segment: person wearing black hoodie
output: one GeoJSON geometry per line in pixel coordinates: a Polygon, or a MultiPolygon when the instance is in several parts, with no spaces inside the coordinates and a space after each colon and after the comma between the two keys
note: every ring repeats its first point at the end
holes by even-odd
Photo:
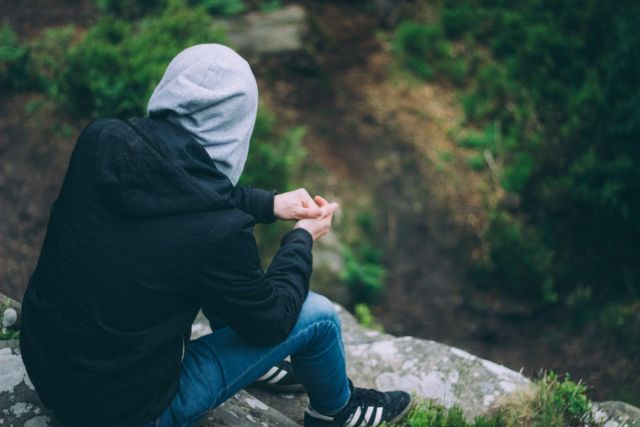
{"type": "Polygon", "coordinates": [[[310,403],[305,413],[305,426],[375,425],[400,418],[410,407],[410,396],[403,392],[380,392],[355,388],[347,376],[339,320],[331,302],[309,290],[313,242],[329,230],[336,205],[319,196],[312,199],[304,189],[282,194],[236,185],[245,163],[257,108],[257,86],[249,65],[231,49],[215,43],[188,48],[173,59],[149,101],[149,117],[142,119],[100,119],[88,125],[78,138],[60,193],[54,203],[40,257],[23,299],[21,350],[26,369],[42,401],[64,424],[83,426],[189,426],[232,395],[261,377],[276,380],[284,374],[270,375],[274,366],[290,354],[294,371],[309,395],[310,403]],[[269,223],[279,219],[297,220],[293,229],[284,236],[269,268],[263,272],[252,231],[255,223],[269,223]],[[223,326],[196,340],[189,341],[191,324],[200,310],[223,321],[223,326]]]}

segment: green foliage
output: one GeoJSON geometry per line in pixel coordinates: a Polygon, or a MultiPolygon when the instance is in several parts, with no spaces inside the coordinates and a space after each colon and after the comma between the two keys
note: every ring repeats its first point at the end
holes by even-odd
{"type": "Polygon", "coordinates": [[[484,157],[482,153],[475,153],[477,154],[470,155],[467,159],[468,164],[471,169],[476,170],[481,170],[485,168],[486,162],[484,157]]]}
{"type": "Polygon", "coordinates": [[[490,244],[489,254],[486,259],[476,265],[475,270],[476,279],[487,287],[495,286],[496,282],[500,284],[502,290],[513,296],[520,296],[535,302],[540,301],[548,303],[556,302],[558,297],[553,277],[548,274],[553,266],[553,253],[545,247],[535,229],[524,224],[511,214],[504,212],[496,211],[491,216],[488,229],[485,238],[490,244]]]}
{"type": "Polygon", "coordinates": [[[111,18],[104,18],[88,31],[82,40],[69,49],[61,62],[64,66],[62,70],[57,69],[46,85],[51,90],[50,94],[65,110],[78,117],[93,118],[103,116],[125,117],[145,114],[145,104],[169,62],[178,52],[189,46],[199,43],[221,41],[222,35],[212,29],[208,17],[199,10],[187,8],[181,1],[173,1],[161,15],[144,19],[136,24],[111,18]]]}
{"type": "Polygon", "coordinates": [[[600,322],[606,335],[614,338],[630,356],[640,354],[640,340],[637,339],[640,337],[640,299],[634,302],[628,303],[612,303],[607,305],[600,315],[600,322]]]}
{"type": "MultiPolygon", "coordinates": [[[[600,0],[556,2],[551,0],[530,0],[518,2],[497,2],[493,0],[445,0],[442,5],[440,30],[430,25],[427,32],[414,24],[397,33],[396,48],[404,65],[418,70],[422,63],[412,64],[414,58],[425,58],[433,76],[434,54],[428,51],[443,34],[463,41],[474,67],[466,73],[473,78],[461,100],[468,120],[485,131],[465,137],[459,144],[479,150],[489,149],[500,165],[499,184],[508,192],[517,195],[521,202],[518,211],[494,214],[484,237],[488,249],[488,261],[483,259],[487,281],[523,297],[539,296],[544,301],[567,301],[578,287],[588,288],[595,298],[615,299],[640,294],[640,157],[640,60],[636,53],[640,50],[640,35],[637,31],[640,5],[630,0],[613,3],[600,0]]],[[[480,167],[480,158],[476,156],[470,161],[472,167],[480,167]]]]}
{"type": "Polygon", "coordinates": [[[509,397],[488,414],[476,417],[473,421],[467,421],[460,407],[446,408],[431,401],[420,402],[400,425],[408,427],[565,427],[583,425],[596,425],[591,414],[591,405],[586,395],[586,387],[579,383],[574,383],[567,377],[560,379],[555,373],[546,373],[536,382],[532,393],[517,394],[509,397]]]}
{"type": "Polygon", "coordinates": [[[210,14],[221,16],[231,16],[236,15],[246,10],[246,6],[243,0],[193,0],[193,3],[203,6],[210,14]]]}
{"type": "Polygon", "coordinates": [[[382,290],[386,273],[385,269],[381,264],[381,255],[379,251],[365,244],[364,245],[343,248],[344,269],[341,274],[341,279],[346,282],[350,289],[352,297],[354,301],[371,303],[376,301],[382,290]]]}
{"type": "Polygon", "coordinates": [[[357,321],[363,326],[370,329],[381,331],[383,331],[382,325],[378,322],[376,320],[371,312],[369,306],[363,303],[359,303],[354,306],[354,311],[357,321]]]}
{"type": "Polygon", "coordinates": [[[44,29],[38,38],[34,39],[29,46],[29,70],[35,87],[46,92],[55,99],[61,95],[63,74],[67,68],[67,54],[77,35],[75,27],[71,26],[57,27],[44,29]]]}
{"type": "Polygon", "coordinates": [[[441,27],[434,25],[425,25],[410,21],[402,22],[397,28],[392,43],[392,50],[399,59],[402,65],[418,77],[427,80],[433,79],[437,74],[451,76],[453,81],[462,82],[466,73],[466,66],[463,60],[454,61],[451,45],[446,41],[441,27]]]}
{"type": "Polygon", "coordinates": [[[95,0],[95,2],[101,12],[105,14],[125,19],[132,19],[139,18],[146,14],[160,11],[167,5],[168,1],[166,0],[95,0]]]}
{"type": "Polygon", "coordinates": [[[282,4],[281,0],[263,0],[259,2],[259,9],[263,12],[270,12],[278,10],[282,8],[282,4]]]}
{"type": "Polygon", "coordinates": [[[499,408],[498,412],[502,417],[507,427],[524,425],[534,427],[558,427],[582,425],[594,425],[595,423],[591,414],[591,404],[586,395],[586,388],[583,384],[572,382],[567,375],[562,380],[554,372],[545,373],[536,383],[535,393],[531,396],[526,396],[520,401],[512,401],[499,408]]]}
{"type": "Polygon", "coordinates": [[[277,129],[274,115],[261,106],[255,124],[247,162],[240,183],[247,183],[262,188],[269,188],[276,189],[281,192],[292,190],[294,185],[293,178],[299,174],[302,161],[307,154],[301,142],[307,130],[303,127],[297,127],[283,131],[277,129]]]}
{"type": "Polygon", "coordinates": [[[458,140],[458,144],[463,147],[470,148],[474,148],[480,150],[488,149],[495,152],[497,135],[496,134],[497,128],[493,125],[488,125],[482,133],[478,132],[470,132],[458,140]]]}
{"type": "Polygon", "coordinates": [[[20,44],[18,37],[13,31],[8,22],[4,22],[0,30],[0,89],[4,90],[13,89],[22,89],[28,82],[27,65],[28,52],[26,48],[20,44]]]}
{"type": "Polygon", "coordinates": [[[14,340],[19,339],[19,331],[12,330],[8,330],[0,329],[0,341],[5,340],[14,340]]]}
{"type": "Polygon", "coordinates": [[[408,427],[464,427],[473,426],[467,422],[461,408],[457,406],[448,409],[429,401],[415,408],[409,415],[404,425],[408,427]]]}

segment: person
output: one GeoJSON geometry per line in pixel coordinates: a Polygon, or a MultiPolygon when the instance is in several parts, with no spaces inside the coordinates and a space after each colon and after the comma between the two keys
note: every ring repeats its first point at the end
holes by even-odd
{"type": "Polygon", "coordinates": [[[258,104],[257,83],[247,62],[231,49],[214,43],[189,47],[172,60],[150,99],[146,119],[98,119],[87,126],[78,138],[60,193],[53,205],[41,254],[23,299],[21,351],[28,374],[44,405],[66,425],[119,426],[184,426],[194,424],[210,410],[252,383],[290,388],[301,384],[309,395],[309,405],[304,414],[304,426],[369,426],[397,420],[408,411],[412,397],[402,391],[386,392],[356,388],[348,378],[339,320],[331,301],[309,290],[313,242],[329,231],[336,205],[319,196],[312,198],[305,189],[282,193],[237,185],[246,160],[258,104]],[[285,237],[266,272],[262,269],[253,232],[255,223],[271,223],[277,220],[297,220],[285,237]],[[190,326],[201,308],[215,327],[211,333],[189,342],[190,326]],[[289,355],[291,364],[282,362],[289,355]]]}

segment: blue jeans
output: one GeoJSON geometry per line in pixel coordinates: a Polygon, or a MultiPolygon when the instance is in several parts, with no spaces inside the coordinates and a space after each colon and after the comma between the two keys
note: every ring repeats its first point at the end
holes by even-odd
{"type": "Polygon", "coordinates": [[[328,414],[335,414],[348,402],[350,395],[339,319],[332,303],[323,296],[310,292],[303,306],[298,320],[291,333],[284,342],[271,346],[259,346],[248,343],[228,327],[224,327],[189,343],[186,348],[181,368],[178,391],[166,409],[150,426],[190,426],[210,411],[266,373],[274,365],[290,355],[296,374],[302,382],[308,394],[311,406],[317,411],[328,414]]]}

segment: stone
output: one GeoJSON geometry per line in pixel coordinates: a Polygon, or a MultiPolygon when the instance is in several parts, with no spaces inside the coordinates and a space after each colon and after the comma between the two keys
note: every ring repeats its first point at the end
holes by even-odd
{"type": "Polygon", "coordinates": [[[9,308],[5,309],[2,315],[2,320],[1,322],[2,328],[9,329],[13,327],[17,324],[18,317],[17,312],[14,308],[9,308]]]}
{"type": "Polygon", "coordinates": [[[238,393],[211,412],[199,423],[199,427],[238,426],[254,426],[258,427],[271,426],[297,426],[298,424],[260,400],[243,390],[238,393]]]}
{"type": "Polygon", "coordinates": [[[20,308],[20,304],[12,299],[0,293],[0,329],[12,329],[16,330],[19,329],[20,308]]]}
{"type": "Polygon", "coordinates": [[[309,32],[309,28],[306,11],[300,5],[289,5],[278,10],[267,12],[256,12],[247,14],[238,18],[218,21],[216,23],[224,28],[226,34],[230,44],[241,53],[248,56],[278,54],[305,51],[305,39],[309,32]]]}
{"type": "Polygon", "coordinates": [[[616,427],[631,426],[636,427],[640,426],[640,409],[626,403],[617,401],[594,402],[592,410],[595,421],[601,423],[603,427],[616,427]]]}

